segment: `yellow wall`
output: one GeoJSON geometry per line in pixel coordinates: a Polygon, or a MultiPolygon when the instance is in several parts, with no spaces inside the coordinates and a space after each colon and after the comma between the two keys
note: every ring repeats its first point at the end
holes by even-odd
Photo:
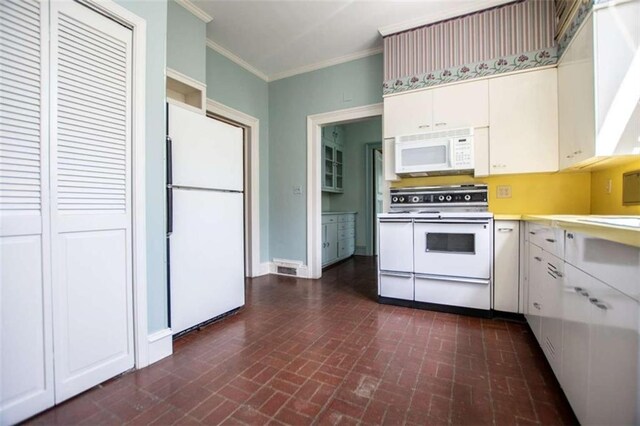
{"type": "Polygon", "coordinates": [[[391,187],[420,186],[469,183],[486,183],[489,187],[489,210],[495,214],[589,214],[591,206],[591,187],[592,181],[590,172],[580,173],[555,173],[494,176],[476,179],[469,176],[455,176],[406,178],[398,182],[393,183],[391,187]],[[498,185],[511,185],[511,198],[497,199],[496,194],[498,185]]]}
{"type": "Polygon", "coordinates": [[[640,159],[631,163],[602,170],[594,171],[591,174],[591,214],[640,215],[640,205],[630,206],[622,206],[622,174],[628,171],[636,170],[640,170],[640,159]],[[611,178],[611,193],[607,193],[608,182],[611,178]]]}

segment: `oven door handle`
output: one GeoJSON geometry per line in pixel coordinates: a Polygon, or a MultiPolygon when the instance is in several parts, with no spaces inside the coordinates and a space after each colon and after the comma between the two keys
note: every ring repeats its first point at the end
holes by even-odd
{"type": "Polygon", "coordinates": [[[480,279],[459,277],[447,276],[436,275],[424,274],[414,274],[415,278],[420,279],[426,279],[440,281],[456,282],[486,285],[490,284],[490,279],[480,279]]]}
{"type": "Polygon", "coordinates": [[[417,223],[443,224],[459,224],[482,225],[486,225],[490,223],[489,221],[485,219],[479,220],[459,219],[460,220],[454,219],[415,219],[414,222],[417,223]]]}

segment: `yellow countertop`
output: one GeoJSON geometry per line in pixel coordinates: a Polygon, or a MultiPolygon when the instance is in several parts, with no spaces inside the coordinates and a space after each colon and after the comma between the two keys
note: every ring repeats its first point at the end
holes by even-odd
{"type": "MultiPolygon", "coordinates": [[[[601,223],[585,222],[584,219],[590,219],[605,218],[608,216],[592,215],[522,215],[522,220],[545,224],[552,227],[558,227],[575,232],[587,234],[595,237],[620,243],[637,247],[640,247],[640,228],[634,228],[601,223]]],[[[612,217],[627,217],[640,218],[640,216],[609,216],[612,217]]]]}

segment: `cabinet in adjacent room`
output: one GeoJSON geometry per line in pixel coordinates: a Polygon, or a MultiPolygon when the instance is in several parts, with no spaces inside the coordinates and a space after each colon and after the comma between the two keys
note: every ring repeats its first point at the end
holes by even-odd
{"type": "MultiPolygon", "coordinates": [[[[343,191],[344,168],[343,147],[338,138],[334,136],[334,140],[329,140],[323,136],[322,145],[322,191],[327,192],[342,193],[343,191]]],[[[338,135],[337,131],[333,130],[333,135],[338,135]]]]}
{"type": "Polygon", "coordinates": [[[322,267],[350,257],[355,253],[355,217],[356,213],[338,213],[328,212],[323,214],[322,219],[322,267]]]}

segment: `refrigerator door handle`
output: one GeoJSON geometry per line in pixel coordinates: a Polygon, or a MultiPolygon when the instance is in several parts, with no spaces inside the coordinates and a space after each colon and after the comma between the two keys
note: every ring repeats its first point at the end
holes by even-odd
{"type": "Polygon", "coordinates": [[[167,183],[166,188],[167,210],[167,237],[171,235],[173,230],[173,195],[172,172],[172,141],[171,137],[167,136],[166,139],[166,179],[167,183]]]}

